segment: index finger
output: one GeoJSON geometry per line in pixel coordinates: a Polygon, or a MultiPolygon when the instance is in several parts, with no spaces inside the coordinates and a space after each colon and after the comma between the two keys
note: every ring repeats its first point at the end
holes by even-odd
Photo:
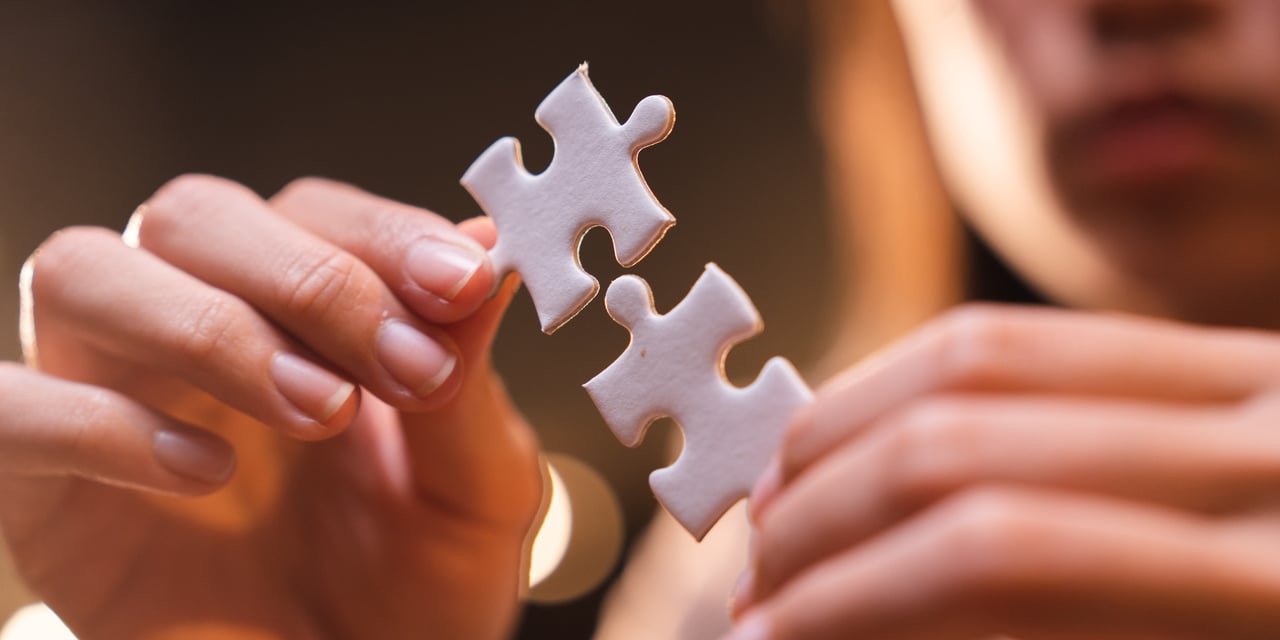
{"type": "MultiPolygon", "coordinates": [[[[842,442],[859,435],[874,419],[918,396],[932,393],[966,391],[1092,395],[1197,403],[1238,402],[1272,388],[1280,379],[1280,341],[1262,332],[1200,328],[1151,319],[1020,307],[976,306],[956,310],[908,338],[825,384],[816,394],[816,400],[789,429],[779,459],[780,468],[766,484],[786,483],[842,442]]],[[[757,487],[757,511],[776,486],[757,487]]]]}
{"type": "Polygon", "coordinates": [[[493,269],[484,246],[448,220],[430,211],[371,194],[353,186],[320,178],[302,178],[291,183],[270,199],[269,203],[274,210],[297,225],[354,255],[375,272],[407,307],[431,322],[446,324],[456,322],[472,315],[491,294],[495,286],[493,269]]]}

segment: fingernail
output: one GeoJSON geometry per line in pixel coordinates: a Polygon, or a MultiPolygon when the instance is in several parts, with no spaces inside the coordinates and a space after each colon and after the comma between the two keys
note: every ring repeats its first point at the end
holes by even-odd
{"type": "Polygon", "coordinates": [[[279,392],[292,404],[306,415],[319,423],[324,424],[331,420],[355,393],[355,386],[324,369],[293,353],[279,352],[273,358],[270,365],[270,375],[279,392]]]}
{"type": "Polygon", "coordinates": [[[423,397],[440,388],[456,368],[457,358],[449,350],[409,325],[397,320],[388,320],[381,326],[376,339],[377,354],[382,364],[395,379],[417,396],[423,397]]]}
{"type": "Polygon", "coordinates": [[[406,256],[406,269],[409,276],[420,287],[448,301],[452,301],[472,279],[482,266],[485,256],[477,249],[466,245],[461,241],[454,242],[437,236],[430,236],[416,243],[406,256]]]}
{"type": "Polygon", "coordinates": [[[782,478],[780,465],[775,458],[761,475],[750,495],[748,510],[752,520],[757,520],[765,507],[776,495],[780,489],[782,478]]]}
{"type": "Polygon", "coordinates": [[[734,627],[732,631],[722,640],[768,640],[770,637],[770,631],[768,623],[764,616],[760,614],[753,614],[747,618],[740,624],[734,627]]]}
{"type": "Polygon", "coordinates": [[[195,431],[160,430],[153,437],[153,455],[160,464],[173,473],[210,485],[221,485],[228,480],[235,468],[235,460],[234,453],[226,443],[216,437],[195,431]]]}

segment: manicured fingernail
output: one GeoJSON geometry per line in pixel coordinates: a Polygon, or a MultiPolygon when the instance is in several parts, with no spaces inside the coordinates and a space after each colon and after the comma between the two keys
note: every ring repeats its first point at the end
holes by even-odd
{"type": "Polygon", "coordinates": [[[753,614],[747,618],[740,624],[736,626],[723,640],[768,640],[770,636],[769,624],[763,615],[759,614],[753,614]]]}
{"type": "Polygon", "coordinates": [[[424,397],[442,386],[456,368],[457,358],[443,346],[407,324],[397,320],[388,320],[381,326],[376,341],[377,354],[382,364],[395,379],[417,396],[424,397]]]}
{"type": "Polygon", "coordinates": [[[776,495],[780,489],[782,479],[780,465],[776,459],[768,465],[759,478],[749,498],[749,514],[753,520],[757,520],[765,507],[776,495]]]}
{"type": "Polygon", "coordinates": [[[355,386],[324,369],[296,355],[280,351],[273,358],[270,365],[270,375],[279,392],[293,405],[316,422],[324,424],[333,418],[355,393],[355,386]]]}
{"type": "Polygon", "coordinates": [[[448,301],[452,301],[472,279],[482,266],[485,256],[479,249],[467,245],[461,240],[455,242],[436,236],[430,236],[416,243],[406,256],[406,270],[411,279],[424,289],[448,301]]]}
{"type": "Polygon", "coordinates": [[[229,479],[235,467],[235,456],[230,446],[216,437],[196,431],[182,431],[160,430],[153,437],[153,454],[158,462],[173,473],[210,485],[221,485],[229,479]]]}

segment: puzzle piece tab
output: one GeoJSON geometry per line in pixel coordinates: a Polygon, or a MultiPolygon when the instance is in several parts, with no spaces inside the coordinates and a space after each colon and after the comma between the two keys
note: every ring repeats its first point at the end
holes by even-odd
{"type": "Polygon", "coordinates": [[[628,275],[613,281],[606,295],[606,308],[612,317],[631,332],[631,342],[624,353],[604,371],[584,385],[612,431],[625,445],[636,446],[653,420],[669,416],[680,424],[684,437],[684,450],[672,466],[652,472],[649,482],[658,500],[699,541],[726,510],[749,492],[777,448],[785,428],[797,410],[812,401],[812,392],[787,359],[775,357],[767,362],[758,378],[749,387],[737,388],[725,380],[723,362],[730,347],[760,332],[763,326],[757,311],[742,288],[716,265],[710,263],[684,300],[666,314],[656,314],[650,289],[644,279],[628,275]]]}
{"type": "Polygon", "coordinates": [[[607,104],[590,83],[585,63],[551,92],[538,107],[534,118],[555,139],[555,156],[542,174],[532,175],[523,167],[518,140],[509,137],[498,140],[479,156],[463,176],[462,183],[498,228],[498,240],[490,255],[498,275],[518,271],[532,296],[544,332],[552,333],[584,308],[599,290],[599,283],[582,269],[576,251],[589,228],[604,226],[610,233],[618,262],[627,268],[641,261],[676,221],[650,191],[636,163],[639,151],[666,138],[674,123],[674,110],[668,98],[650,95],[641,101],[625,124],[619,124],[607,104]]]}

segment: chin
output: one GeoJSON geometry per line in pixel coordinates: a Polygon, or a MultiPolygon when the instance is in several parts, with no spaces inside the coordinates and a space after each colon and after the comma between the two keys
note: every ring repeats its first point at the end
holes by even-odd
{"type": "Polygon", "coordinates": [[[1203,214],[1181,211],[1173,213],[1114,216],[1103,222],[1094,222],[1091,231],[1104,258],[1130,299],[1118,301],[1122,305],[1131,302],[1135,310],[1203,324],[1280,328],[1280,250],[1280,228],[1245,224],[1248,216],[1203,214]]]}
{"type": "Polygon", "coordinates": [[[1252,307],[1270,309],[1280,290],[1280,181],[1274,180],[1274,166],[1253,155],[1231,154],[1213,162],[1148,164],[1141,170],[1103,172],[1083,161],[1086,157],[1067,155],[1050,158],[1049,173],[1063,210],[1117,276],[1138,297],[1163,300],[1162,305],[1180,317],[1222,323],[1224,317],[1258,322],[1252,307]]]}

